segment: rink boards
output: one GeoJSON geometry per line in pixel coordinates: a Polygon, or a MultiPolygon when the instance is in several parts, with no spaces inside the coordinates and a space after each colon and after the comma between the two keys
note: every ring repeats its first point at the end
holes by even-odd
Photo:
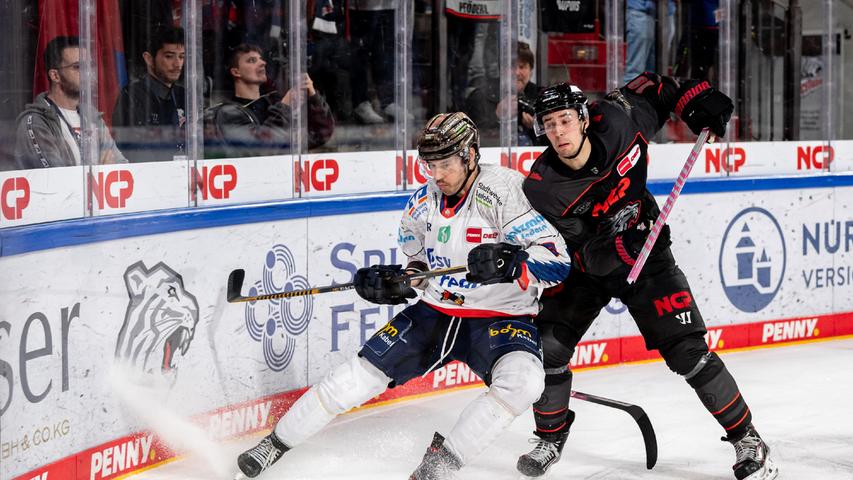
{"type": "MultiPolygon", "coordinates": [[[[107,379],[117,357],[129,360],[138,374],[172,384],[165,404],[200,424],[213,438],[222,439],[270,428],[307,385],[317,382],[328,369],[344,360],[401,308],[372,305],[347,292],[256,304],[225,303],[225,279],[232,268],[246,269],[245,295],[260,294],[293,288],[349,282],[356,268],[376,263],[405,263],[397,248],[396,226],[407,198],[405,193],[324,200],[299,200],[251,206],[216,207],[76,221],[0,231],[4,280],[0,298],[0,408],[2,412],[0,478],[112,479],[169,459],[175,455],[119,404],[107,379]]],[[[708,345],[719,350],[853,334],[853,208],[853,177],[846,174],[756,179],[696,179],[689,181],[671,216],[675,256],[688,278],[709,329],[708,345]]],[[[571,363],[576,367],[590,367],[651,358],[623,306],[614,300],[589,331],[571,363]]],[[[453,364],[375,400],[381,401],[478,383],[479,379],[463,365],[453,364]]],[[[667,310],[689,301],[683,295],[654,300],[656,308],[667,310]]],[[[662,204],[672,182],[653,182],[650,186],[662,204]]]]}

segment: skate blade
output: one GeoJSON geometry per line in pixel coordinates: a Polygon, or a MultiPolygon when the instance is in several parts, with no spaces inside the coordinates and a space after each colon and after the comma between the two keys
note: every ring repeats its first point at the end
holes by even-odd
{"type": "Polygon", "coordinates": [[[767,459],[764,465],[761,469],[746,477],[744,480],[773,480],[777,478],[779,473],[778,467],[769,459],[767,459]]]}
{"type": "Polygon", "coordinates": [[[247,480],[248,478],[241,472],[236,474],[235,473],[234,480],[247,480]]]}

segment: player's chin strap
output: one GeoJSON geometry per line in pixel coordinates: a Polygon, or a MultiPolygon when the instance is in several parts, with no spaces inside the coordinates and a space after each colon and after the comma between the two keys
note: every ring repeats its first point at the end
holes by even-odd
{"type": "Polygon", "coordinates": [[[422,376],[424,378],[437,367],[441,365],[441,363],[452,351],[461,326],[461,317],[451,317],[450,323],[449,323],[442,346],[439,358],[433,365],[428,368],[422,376]],[[451,330],[454,330],[453,336],[449,347],[445,350],[449,337],[450,339],[451,330]],[[453,328],[455,323],[455,329],[453,328]]]}
{"type": "Polygon", "coordinates": [[[466,159],[465,165],[466,171],[466,175],[465,179],[460,187],[454,194],[448,197],[456,197],[465,189],[472,174],[473,174],[479,170],[479,152],[475,152],[475,166],[473,169],[468,166],[468,162],[466,159]]]}

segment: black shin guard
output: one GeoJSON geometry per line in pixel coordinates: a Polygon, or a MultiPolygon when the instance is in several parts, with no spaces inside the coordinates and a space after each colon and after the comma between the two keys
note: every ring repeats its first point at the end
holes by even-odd
{"type": "Polygon", "coordinates": [[[716,353],[711,352],[704,357],[707,361],[703,367],[693,376],[687,378],[687,382],[693,387],[703,404],[725,430],[729,438],[739,438],[746,432],[751,422],[751,414],[748,406],[742,396],[734,379],[716,353]]]}
{"type": "Polygon", "coordinates": [[[571,394],[572,376],[571,370],[557,374],[546,374],[545,388],[541,397],[533,406],[534,415],[536,426],[536,435],[544,439],[552,437],[558,437],[570,426],[574,419],[574,412],[568,409],[568,405],[571,394]]]}
{"type": "Polygon", "coordinates": [[[751,420],[751,415],[748,407],[741,395],[734,379],[716,353],[709,351],[702,335],[690,335],[660,349],[661,353],[670,369],[684,377],[707,409],[724,429],[729,438],[738,438],[746,432],[751,420]]]}

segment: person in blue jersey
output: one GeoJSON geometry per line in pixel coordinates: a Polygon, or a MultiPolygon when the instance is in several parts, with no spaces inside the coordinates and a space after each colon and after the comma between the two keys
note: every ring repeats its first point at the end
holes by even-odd
{"type": "Polygon", "coordinates": [[[541,357],[541,345],[533,317],[538,313],[540,292],[563,281],[571,268],[566,246],[558,231],[529,205],[522,190],[523,176],[500,166],[479,164],[479,131],[465,113],[438,114],[428,122],[418,142],[419,162],[431,179],[410,197],[400,221],[398,241],[408,260],[408,265],[375,265],[357,270],[354,281],[359,296],[377,304],[403,304],[417,296],[415,288],[421,291],[419,300],[405,308],[368,340],[358,353],[307,391],[279,421],[273,432],[238,458],[238,466],[245,476],[254,478],[337,416],[386,391],[453,361],[465,362],[489,387],[466,407],[448,434],[436,434],[410,480],[447,480],[484,450],[518,416],[530,408],[543,391],[545,375],[541,357]],[[413,284],[404,274],[467,264],[467,273],[440,275],[413,284]]]}

